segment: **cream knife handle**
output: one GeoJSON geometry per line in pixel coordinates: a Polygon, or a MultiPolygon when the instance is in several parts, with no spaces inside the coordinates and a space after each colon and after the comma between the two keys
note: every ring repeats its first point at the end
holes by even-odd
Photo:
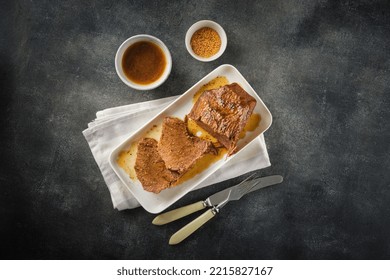
{"type": "Polygon", "coordinates": [[[193,233],[208,221],[216,215],[216,211],[212,209],[210,209],[204,213],[200,216],[182,228],[170,237],[169,244],[171,245],[175,245],[179,243],[185,239],[193,233]]]}
{"type": "Polygon", "coordinates": [[[152,221],[152,224],[159,225],[163,225],[171,222],[186,216],[200,210],[204,209],[206,206],[204,202],[200,201],[186,206],[181,207],[159,215],[152,221]]]}

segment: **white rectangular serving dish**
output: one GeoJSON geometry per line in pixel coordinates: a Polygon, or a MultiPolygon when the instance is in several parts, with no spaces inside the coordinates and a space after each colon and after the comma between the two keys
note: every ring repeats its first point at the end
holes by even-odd
{"type": "Polygon", "coordinates": [[[171,205],[193,189],[208,177],[246,148],[249,143],[268,129],[272,122],[272,116],[268,109],[254,90],[236,68],[231,65],[226,64],[220,66],[207,75],[158,114],[145,125],[133,134],[112,151],[109,158],[110,165],[120,179],[138,201],[144,209],[151,213],[159,213],[171,205]],[[164,117],[169,116],[174,116],[183,119],[191,110],[193,106],[193,96],[202,86],[218,76],[225,76],[230,83],[236,82],[252,96],[256,99],[257,103],[253,113],[257,113],[261,116],[261,120],[258,126],[254,131],[246,133],[245,137],[238,142],[238,152],[229,157],[225,156],[211,165],[204,171],[192,178],[179,185],[162,191],[158,194],[145,191],[138,180],[132,180],[126,172],[118,165],[117,160],[120,152],[127,149],[133,142],[142,138],[145,134],[153,125],[161,123],[164,117]]]}

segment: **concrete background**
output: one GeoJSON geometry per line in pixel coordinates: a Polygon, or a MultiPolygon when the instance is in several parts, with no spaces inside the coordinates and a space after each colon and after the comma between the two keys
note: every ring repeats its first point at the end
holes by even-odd
{"type": "MultiPolygon", "coordinates": [[[[0,11],[0,114],[1,132],[0,211],[1,257],[7,259],[311,259],[385,259],[390,257],[390,177],[389,173],[390,105],[390,5],[388,1],[224,1],[218,0],[194,1],[2,1],[0,11]],[[274,122],[265,136],[273,166],[261,171],[257,175],[282,174],[286,180],[281,186],[255,193],[223,209],[221,215],[179,246],[171,247],[166,243],[171,235],[193,217],[158,229],[150,224],[154,216],[140,208],[121,212],[113,209],[108,191],[81,131],[95,116],[95,112],[105,108],[181,94],[213,69],[226,62],[235,65],[259,94],[273,114],[274,122]],[[173,71],[164,85],[152,91],[140,92],[130,89],[117,78],[114,66],[114,56],[119,45],[131,35],[147,33],[158,37],[167,44],[173,57],[173,71]],[[228,38],[227,50],[221,58],[211,63],[202,63],[194,60],[185,50],[184,37],[187,29],[195,22],[202,19],[215,20],[225,28],[228,38]]],[[[199,200],[242,179],[237,178],[190,194],[178,202],[175,207],[199,200]]]]}

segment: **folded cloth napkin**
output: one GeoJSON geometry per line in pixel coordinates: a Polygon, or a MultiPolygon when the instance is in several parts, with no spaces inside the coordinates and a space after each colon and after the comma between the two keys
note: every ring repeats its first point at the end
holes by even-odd
{"type": "MultiPolygon", "coordinates": [[[[120,180],[110,166],[108,159],[112,150],[134,132],[145,124],[179,96],[174,96],[151,101],[133,104],[112,108],[97,112],[95,120],[88,124],[88,128],[83,131],[83,134],[88,143],[97,164],[109,189],[114,208],[119,210],[130,209],[140,206],[139,202],[137,201],[127,188],[120,180]]],[[[263,134],[262,133],[255,141],[251,142],[247,148],[238,154],[230,161],[220,169],[200,184],[197,189],[229,179],[257,169],[268,167],[270,163],[263,134]]]]}

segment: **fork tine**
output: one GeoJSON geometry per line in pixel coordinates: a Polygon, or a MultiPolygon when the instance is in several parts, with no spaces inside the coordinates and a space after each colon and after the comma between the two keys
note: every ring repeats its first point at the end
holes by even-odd
{"type": "Polygon", "coordinates": [[[240,185],[253,178],[254,176],[255,178],[255,173],[252,174],[246,178],[240,183],[238,184],[240,185]]]}
{"type": "Polygon", "coordinates": [[[239,192],[243,195],[250,191],[254,186],[258,184],[258,182],[254,182],[254,183],[247,186],[242,189],[242,192],[239,192]]]}

